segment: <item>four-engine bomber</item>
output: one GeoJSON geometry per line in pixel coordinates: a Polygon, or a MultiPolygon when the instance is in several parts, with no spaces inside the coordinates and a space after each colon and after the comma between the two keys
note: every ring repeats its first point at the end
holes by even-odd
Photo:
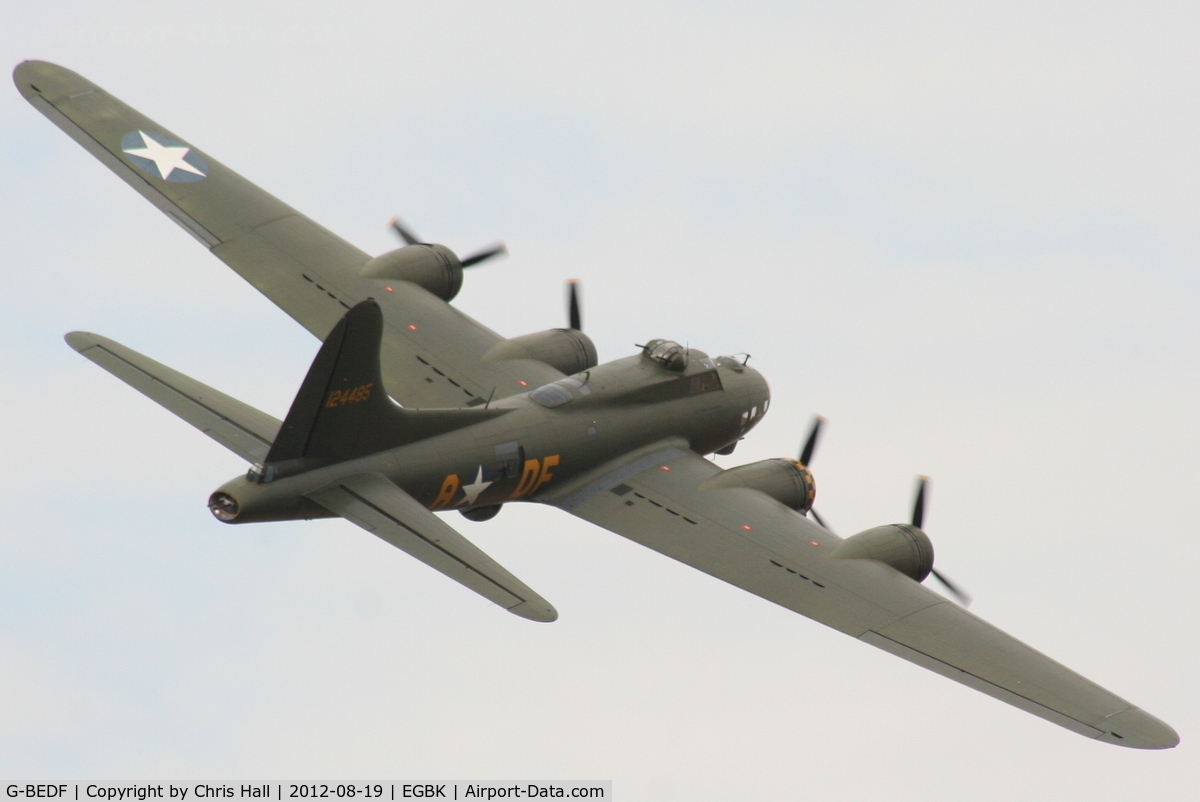
{"type": "Polygon", "coordinates": [[[544,623],[557,619],[555,607],[469,541],[437,513],[457,510],[473,521],[486,521],[509,502],[529,501],[552,505],[867,643],[1087,737],[1127,747],[1158,750],[1178,744],[1170,726],[980,619],[920,583],[931,573],[953,589],[934,567],[933,547],[922,528],[926,484],[921,480],[911,522],[877,527],[843,540],[819,522],[810,465],[819,419],[797,459],[774,459],[722,470],[705,455],[729,452],[768,410],[767,382],[742,359],[710,356],[668,340],[650,340],[637,355],[602,364],[582,327],[573,286],[568,327],[506,339],[449,305],[463,284],[464,270],[504,252],[500,244],[461,259],[447,247],[424,242],[394,220],[404,246],[376,258],[359,250],[84,78],[55,64],[30,61],[17,66],[13,81],[31,104],[323,343],[284,420],[279,420],[110,340],[84,331],[66,335],[77,351],[245,459],[251,468],[210,495],[209,509],[222,522],[241,523],[341,516],[516,615],[544,623]]]}

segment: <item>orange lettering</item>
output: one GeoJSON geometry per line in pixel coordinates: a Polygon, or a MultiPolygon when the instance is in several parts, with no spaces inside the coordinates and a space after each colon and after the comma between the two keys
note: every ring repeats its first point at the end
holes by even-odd
{"type": "Polygon", "coordinates": [[[452,474],[445,477],[439,494],[430,508],[432,510],[438,510],[444,508],[452,500],[459,490],[460,483],[459,476],[452,474]]]}
{"type": "Polygon", "coordinates": [[[541,469],[540,462],[536,459],[525,461],[520,483],[510,498],[517,498],[529,494],[535,485],[541,469]]]}
{"type": "Polygon", "coordinates": [[[544,458],[542,470],[538,479],[529,492],[530,495],[536,493],[539,488],[548,481],[554,477],[550,474],[549,469],[559,464],[560,455],[554,455],[544,458]]]}
{"type": "Polygon", "coordinates": [[[373,383],[369,383],[352,389],[346,390],[336,390],[331,392],[325,406],[328,408],[334,408],[338,406],[364,401],[369,398],[373,383]]]}

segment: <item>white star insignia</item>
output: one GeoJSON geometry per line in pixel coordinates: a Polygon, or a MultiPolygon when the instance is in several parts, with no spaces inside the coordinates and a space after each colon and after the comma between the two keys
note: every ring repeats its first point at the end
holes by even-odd
{"type": "Polygon", "coordinates": [[[176,168],[203,177],[207,176],[204,172],[183,159],[192,149],[185,146],[166,146],[159,143],[141,131],[137,131],[143,142],[143,148],[130,147],[122,148],[124,152],[153,162],[163,179],[167,179],[176,168]]]}
{"type": "Polygon", "coordinates": [[[474,483],[461,486],[465,494],[463,501],[458,506],[469,506],[474,504],[481,493],[493,483],[492,481],[485,482],[482,480],[483,468],[484,467],[480,466],[474,483]]]}

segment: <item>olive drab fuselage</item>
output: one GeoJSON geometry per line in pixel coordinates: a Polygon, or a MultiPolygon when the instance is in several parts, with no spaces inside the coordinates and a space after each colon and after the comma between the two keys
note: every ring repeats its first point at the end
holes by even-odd
{"type": "Polygon", "coordinates": [[[685,441],[696,453],[707,454],[734,443],[759,421],[769,405],[769,388],[759,371],[728,355],[714,360],[696,349],[685,351],[669,341],[653,341],[638,355],[619,359],[516,396],[509,396],[489,405],[502,414],[486,421],[344,463],[269,482],[252,472],[226,483],[217,491],[242,499],[243,514],[233,518],[213,512],[230,523],[322,517],[326,512],[301,497],[348,471],[381,473],[428,508],[435,511],[493,508],[512,501],[535,501],[588,471],[645,446],[671,438],[685,441]],[[663,355],[661,343],[678,348],[680,353],[663,355]],[[262,506],[262,515],[250,510],[262,506]]]}
{"type": "Polygon", "coordinates": [[[381,472],[429,508],[439,510],[490,506],[518,500],[538,500],[539,495],[596,467],[653,442],[674,436],[686,440],[696,453],[710,453],[736,441],[760,419],[769,403],[769,388],[759,372],[727,356],[715,361],[692,349],[685,369],[677,372],[642,354],[610,362],[549,386],[563,402],[550,408],[538,402],[539,390],[501,400],[492,408],[512,410],[499,418],[386,452],[390,464],[381,472]]]}

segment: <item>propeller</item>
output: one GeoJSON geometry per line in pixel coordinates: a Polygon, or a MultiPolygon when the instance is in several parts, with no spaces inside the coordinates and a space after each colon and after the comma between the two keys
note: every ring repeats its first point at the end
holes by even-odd
{"type": "Polygon", "coordinates": [[[578,331],[582,331],[581,314],[578,289],[579,279],[571,279],[567,281],[568,293],[568,306],[569,328],[578,331]]]}
{"type": "Polygon", "coordinates": [[[499,242],[460,259],[461,267],[466,268],[471,267],[495,256],[507,254],[507,249],[505,243],[499,242]]]}
{"type": "MultiPolygon", "coordinates": [[[[913,507],[911,522],[914,527],[922,529],[929,478],[925,476],[919,476],[916,494],[913,507]]],[[[932,567],[931,573],[954,597],[964,607],[969,607],[972,597],[937,569],[932,567]]],[[[814,448],[820,426],[824,419],[816,416],[808,439],[801,457],[810,457],[814,448]]],[[[809,513],[821,527],[832,533],[833,531],[818,514],[815,509],[810,509],[809,513]]]]}
{"type": "MultiPolygon", "coordinates": [[[[502,242],[498,242],[460,259],[460,263],[463,268],[471,267],[498,255],[507,254],[506,245],[502,242]]],[[[422,242],[411,229],[406,226],[398,217],[393,217],[389,225],[403,241],[407,245],[428,244],[422,242]]]]}
{"type": "MultiPolygon", "coordinates": [[[[929,478],[925,476],[919,476],[917,490],[911,520],[913,526],[919,529],[923,529],[924,510],[926,494],[929,478]]],[[[934,568],[930,572],[959,602],[964,607],[969,607],[972,600],[970,596],[941,572],[934,568]]]]}
{"type": "Polygon", "coordinates": [[[814,415],[808,436],[802,449],[800,454],[799,461],[802,465],[808,466],[815,450],[821,428],[826,419],[819,415],[814,415]]]}
{"type": "Polygon", "coordinates": [[[824,521],[814,509],[810,509],[809,512],[821,527],[832,533],[832,531],[828,525],[824,521]]]}
{"type": "MultiPolygon", "coordinates": [[[[803,466],[808,467],[815,451],[821,429],[826,419],[819,415],[814,415],[809,433],[801,450],[798,461],[803,466]]],[[[808,512],[822,528],[832,532],[815,510],[810,508],[808,512]]]]}
{"type": "Polygon", "coordinates": [[[924,503],[926,488],[930,477],[922,475],[918,477],[918,483],[911,520],[912,525],[919,529],[922,528],[924,513],[924,503]]]}
{"type": "Polygon", "coordinates": [[[398,217],[393,217],[388,225],[396,232],[407,245],[421,244],[416,235],[407,228],[398,217]]]}

